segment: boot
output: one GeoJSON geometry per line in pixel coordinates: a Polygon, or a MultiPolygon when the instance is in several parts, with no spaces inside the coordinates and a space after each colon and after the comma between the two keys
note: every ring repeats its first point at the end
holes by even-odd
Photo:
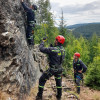
{"type": "Polygon", "coordinates": [[[42,98],[38,96],[36,96],[36,100],[42,100],[42,98]]]}
{"type": "Polygon", "coordinates": [[[80,94],[80,87],[77,87],[77,93],[80,94]]]}
{"type": "Polygon", "coordinates": [[[56,96],[57,100],[61,100],[62,92],[62,88],[57,88],[57,95],[56,96]]]}
{"type": "Polygon", "coordinates": [[[61,100],[61,97],[57,95],[57,97],[56,95],[57,100],[61,100]]]}
{"type": "Polygon", "coordinates": [[[42,100],[42,95],[37,94],[36,99],[37,100],[42,100]]]}

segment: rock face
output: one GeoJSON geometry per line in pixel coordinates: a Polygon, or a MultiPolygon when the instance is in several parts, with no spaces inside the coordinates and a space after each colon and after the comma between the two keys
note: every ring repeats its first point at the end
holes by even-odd
{"type": "MultiPolygon", "coordinates": [[[[29,93],[32,86],[34,86],[35,83],[41,74],[39,68],[45,65],[46,61],[45,55],[44,55],[37,50],[38,49],[38,45],[34,50],[30,50],[28,46],[27,47],[27,43],[25,35],[25,29],[24,25],[25,21],[24,15],[25,16],[22,6],[21,8],[20,0],[0,0],[0,90],[14,95],[20,96],[21,94],[25,94],[29,93]]],[[[21,100],[23,100],[22,97],[21,100]]],[[[20,100],[20,97],[19,98],[20,100]]]]}

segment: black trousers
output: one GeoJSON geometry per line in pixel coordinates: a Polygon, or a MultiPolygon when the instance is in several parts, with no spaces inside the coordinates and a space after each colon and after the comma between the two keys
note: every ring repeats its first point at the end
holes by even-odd
{"type": "Polygon", "coordinates": [[[79,95],[80,91],[80,82],[83,78],[83,74],[75,73],[74,74],[75,82],[77,86],[77,92],[79,95]]]}
{"type": "Polygon", "coordinates": [[[56,70],[54,70],[50,68],[48,70],[43,73],[39,80],[38,94],[36,94],[40,97],[42,97],[44,86],[47,80],[54,75],[55,77],[56,84],[57,88],[57,97],[59,97],[60,98],[62,94],[62,78],[61,77],[62,73],[62,69],[56,70]]]}
{"type": "Polygon", "coordinates": [[[34,45],[34,36],[33,31],[34,33],[34,26],[35,28],[34,24],[33,26],[28,25],[27,28],[26,33],[26,37],[29,45],[34,45]]]}

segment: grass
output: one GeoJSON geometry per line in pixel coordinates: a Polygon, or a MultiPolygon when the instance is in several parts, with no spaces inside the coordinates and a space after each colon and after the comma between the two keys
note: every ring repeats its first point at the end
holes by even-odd
{"type": "Polygon", "coordinates": [[[7,100],[9,97],[9,95],[5,93],[1,92],[0,93],[0,100],[7,100]]]}
{"type": "Polygon", "coordinates": [[[100,100],[100,96],[99,96],[95,94],[93,98],[95,99],[93,100],[100,100]]]}

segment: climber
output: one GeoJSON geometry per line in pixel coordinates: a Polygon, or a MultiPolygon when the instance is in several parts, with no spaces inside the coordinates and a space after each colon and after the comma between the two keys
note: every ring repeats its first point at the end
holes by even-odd
{"type": "Polygon", "coordinates": [[[35,15],[34,10],[37,10],[37,6],[33,4],[29,9],[28,5],[27,7],[23,0],[21,0],[21,3],[23,7],[27,14],[27,24],[26,37],[29,45],[34,45],[34,30],[36,21],[35,20],[35,15]]]}
{"type": "Polygon", "coordinates": [[[79,59],[80,57],[80,53],[75,53],[73,58],[74,58],[73,62],[74,76],[75,82],[77,86],[77,93],[80,94],[80,82],[83,78],[83,73],[85,73],[87,69],[86,65],[79,59]]]}
{"type": "Polygon", "coordinates": [[[61,86],[62,82],[61,83],[62,79],[61,77],[63,69],[62,67],[62,63],[64,59],[65,55],[65,51],[62,45],[63,43],[64,45],[65,39],[63,36],[59,35],[58,35],[55,40],[55,46],[53,47],[45,48],[44,46],[44,42],[46,39],[47,38],[43,38],[43,40],[39,46],[40,51],[44,53],[48,54],[49,58],[49,65],[50,67],[44,72],[43,73],[39,80],[39,84],[38,91],[36,98],[36,100],[42,100],[42,97],[44,86],[47,80],[54,75],[56,83],[57,89],[57,94],[56,96],[57,100],[61,100],[62,92],[62,84],[61,86]]]}

